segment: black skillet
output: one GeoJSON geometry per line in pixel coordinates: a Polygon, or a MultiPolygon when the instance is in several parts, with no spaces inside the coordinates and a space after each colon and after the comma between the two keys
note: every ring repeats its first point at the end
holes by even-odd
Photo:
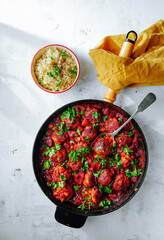
{"type": "Polygon", "coordinates": [[[78,228],[82,227],[85,223],[88,216],[96,216],[109,213],[114,211],[125,205],[129,201],[131,200],[138,191],[142,184],[144,180],[147,171],[148,163],[148,155],[147,144],[144,135],[142,131],[134,119],[131,120],[133,124],[138,131],[142,140],[143,144],[143,149],[145,153],[145,166],[142,175],[138,179],[138,180],[129,190],[123,197],[122,199],[112,205],[111,205],[109,209],[99,209],[101,208],[90,210],[83,210],[83,211],[79,209],[75,206],[70,204],[69,202],[65,202],[61,203],[60,201],[53,197],[51,189],[47,187],[46,182],[42,176],[39,161],[39,153],[40,141],[48,126],[50,122],[69,107],[73,107],[74,105],[78,105],[86,103],[88,104],[90,103],[98,105],[98,104],[102,104],[116,110],[118,112],[125,116],[125,118],[129,118],[129,114],[119,107],[113,104],[98,100],[80,100],[75,102],[72,102],[63,106],[50,115],[46,121],[42,125],[37,135],[34,143],[33,152],[33,167],[35,175],[39,185],[44,193],[53,203],[57,205],[55,214],[55,218],[58,222],[71,227],[78,228]]]}

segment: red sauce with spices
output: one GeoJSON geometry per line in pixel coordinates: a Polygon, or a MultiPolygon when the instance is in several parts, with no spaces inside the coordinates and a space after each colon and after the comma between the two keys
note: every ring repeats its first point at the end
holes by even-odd
{"type": "Polygon", "coordinates": [[[117,201],[121,200],[142,176],[145,163],[145,154],[142,140],[139,133],[130,121],[116,137],[114,142],[109,136],[103,134],[94,141],[99,134],[105,132],[112,132],[120,127],[126,120],[124,116],[119,112],[102,104],[86,104],[76,105],[59,115],[51,122],[46,130],[44,135],[41,140],[39,156],[40,156],[40,166],[47,185],[52,191],[54,197],[62,202],[67,201],[82,209],[103,208],[108,208],[117,201]],[[94,142],[91,149],[91,143],[94,142]]]}

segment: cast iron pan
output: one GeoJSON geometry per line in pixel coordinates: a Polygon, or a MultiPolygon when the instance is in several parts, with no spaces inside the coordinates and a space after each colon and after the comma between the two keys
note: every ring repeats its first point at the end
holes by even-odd
{"type": "Polygon", "coordinates": [[[129,114],[119,107],[113,104],[104,101],[98,100],[81,100],[69,103],[63,106],[50,115],[46,121],[42,125],[36,137],[33,148],[33,167],[35,175],[39,185],[44,193],[53,203],[57,205],[55,214],[55,218],[58,222],[71,227],[78,228],[83,226],[88,216],[96,216],[109,213],[114,211],[125,205],[129,201],[131,200],[138,191],[142,184],[144,180],[146,173],[148,165],[148,153],[146,141],[144,135],[142,131],[138,125],[135,120],[131,119],[133,124],[138,131],[142,140],[143,144],[143,148],[145,152],[145,165],[142,176],[141,174],[138,180],[121,199],[108,209],[101,209],[83,210],[83,211],[72,204],[72,205],[68,202],[61,203],[60,201],[54,198],[50,188],[47,187],[46,182],[42,176],[39,161],[39,153],[40,141],[46,129],[51,121],[69,107],[73,107],[74,105],[85,104],[85,103],[90,104],[90,103],[95,104],[102,104],[116,110],[127,118],[129,117],[129,114]]]}

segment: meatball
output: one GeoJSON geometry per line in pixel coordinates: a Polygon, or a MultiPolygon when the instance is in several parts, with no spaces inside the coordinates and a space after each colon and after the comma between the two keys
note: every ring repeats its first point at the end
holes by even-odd
{"type": "Polygon", "coordinates": [[[76,163],[76,160],[75,162],[71,160],[73,159],[69,159],[69,162],[68,160],[67,165],[74,171],[78,171],[83,165],[83,164],[80,159],[79,157],[79,159],[76,163]]]}
{"type": "Polygon", "coordinates": [[[67,180],[71,177],[71,173],[68,169],[67,171],[63,166],[57,165],[55,168],[54,166],[53,175],[54,180],[57,184],[57,182],[62,181],[61,176],[63,176],[67,180]]]}
{"type": "Polygon", "coordinates": [[[130,184],[130,181],[128,177],[124,174],[121,174],[117,175],[113,184],[113,188],[115,191],[119,191],[126,192],[126,191],[130,184]]]}
{"type": "Polygon", "coordinates": [[[110,173],[108,169],[106,169],[102,171],[104,172],[102,173],[101,173],[98,179],[99,184],[103,185],[104,186],[110,185],[109,184],[111,181],[111,177],[110,173]]]}
{"type": "Polygon", "coordinates": [[[56,162],[61,163],[65,161],[66,157],[66,152],[65,148],[62,148],[62,149],[55,151],[57,152],[53,155],[52,160],[54,162],[56,162]]]}
{"type": "Polygon", "coordinates": [[[97,131],[95,127],[94,130],[92,126],[86,126],[82,134],[82,136],[84,139],[87,138],[89,139],[86,141],[90,141],[93,140],[97,135],[97,131]]]}
{"type": "Polygon", "coordinates": [[[67,133],[63,132],[62,133],[61,135],[57,133],[61,132],[62,131],[57,132],[59,131],[54,131],[52,134],[52,139],[54,142],[55,143],[61,144],[62,142],[66,141],[67,137],[68,137],[67,133]]]}
{"type": "Polygon", "coordinates": [[[118,118],[110,118],[105,122],[104,126],[105,124],[105,128],[107,132],[111,133],[120,127],[121,125],[117,119],[118,118]]]}
{"type": "Polygon", "coordinates": [[[94,151],[95,152],[99,155],[104,156],[104,157],[108,155],[110,152],[113,141],[113,139],[109,137],[103,137],[105,138],[99,137],[94,143],[93,145],[94,151]]]}
{"type": "Polygon", "coordinates": [[[79,171],[78,173],[74,175],[74,180],[75,184],[81,185],[83,182],[85,174],[84,171],[79,171]]]}
{"type": "Polygon", "coordinates": [[[93,187],[94,185],[94,177],[91,171],[88,171],[85,175],[83,183],[84,187],[93,187]]]}
{"type": "Polygon", "coordinates": [[[120,140],[116,139],[116,140],[119,145],[122,146],[128,145],[129,146],[132,142],[132,137],[128,136],[128,133],[126,132],[121,133],[118,137],[119,139],[120,140]]]}
{"type": "Polygon", "coordinates": [[[62,202],[67,200],[67,199],[72,197],[73,196],[73,192],[72,187],[68,184],[66,183],[65,182],[63,187],[59,186],[57,189],[53,190],[53,196],[57,198],[56,199],[60,200],[62,202]]]}
{"type": "Polygon", "coordinates": [[[93,109],[89,109],[85,111],[85,119],[86,117],[88,121],[89,120],[90,123],[94,124],[96,122],[101,120],[101,116],[99,110],[95,108],[91,108],[93,109]]]}
{"type": "Polygon", "coordinates": [[[131,163],[131,156],[124,152],[122,152],[121,157],[121,162],[123,166],[123,168],[124,168],[128,167],[131,163]]]}
{"type": "Polygon", "coordinates": [[[102,194],[99,190],[97,186],[95,186],[90,190],[90,194],[92,203],[97,205],[100,201],[102,197],[102,194]]]}

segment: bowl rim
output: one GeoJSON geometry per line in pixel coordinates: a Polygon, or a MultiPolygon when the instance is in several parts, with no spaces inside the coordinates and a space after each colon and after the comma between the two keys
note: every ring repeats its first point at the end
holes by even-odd
{"type": "Polygon", "coordinates": [[[31,65],[31,75],[35,83],[38,87],[46,92],[54,94],[57,94],[65,92],[72,88],[74,86],[78,79],[80,74],[80,65],[79,61],[77,57],[73,51],[67,47],[63,45],[57,44],[49,44],[51,45],[47,45],[38,50],[35,54],[32,60],[31,65]],[[56,92],[51,91],[40,86],[38,82],[36,81],[34,76],[33,73],[33,67],[34,61],[39,52],[46,48],[51,47],[54,46],[64,48],[70,52],[71,52],[72,56],[73,55],[77,62],[78,68],[78,73],[75,80],[72,85],[68,88],[64,90],[56,92]]]}

